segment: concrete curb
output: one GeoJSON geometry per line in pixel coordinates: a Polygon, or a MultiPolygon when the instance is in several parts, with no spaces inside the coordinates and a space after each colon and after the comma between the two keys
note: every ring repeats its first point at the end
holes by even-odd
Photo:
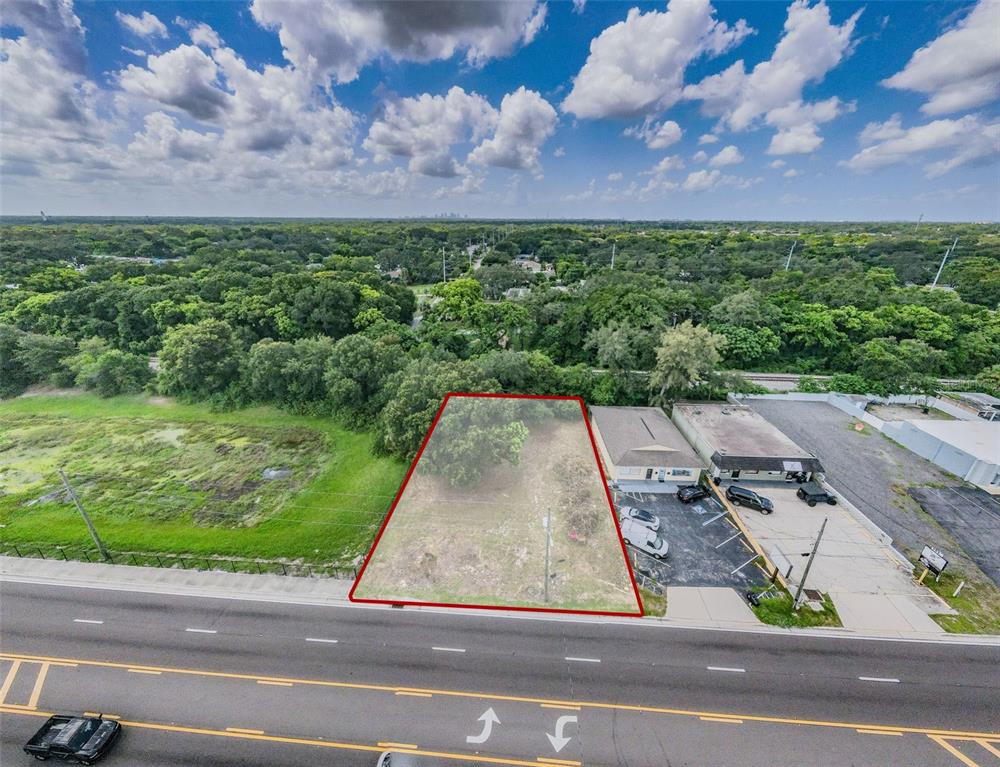
{"type": "MultiPolygon", "coordinates": [[[[346,596],[353,582],[328,579],[191,571],[20,558],[0,556],[0,583],[24,583],[76,588],[86,588],[189,597],[226,599],[356,609],[393,610],[389,605],[363,605],[350,602],[346,596]]],[[[524,620],[629,625],[653,629],[666,628],[747,633],[793,637],[806,637],[986,646],[1000,647],[1000,635],[922,635],[915,633],[888,632],[881,634],[864,634],[841,628],[795,629],[764,625],[752,626],[743,622],[699,621],[665,618],[609,618],[600,616],[566,615],[507,611],[407,606],[406,612],[435,613],[458,617],[484,617],[524,620]]]]}

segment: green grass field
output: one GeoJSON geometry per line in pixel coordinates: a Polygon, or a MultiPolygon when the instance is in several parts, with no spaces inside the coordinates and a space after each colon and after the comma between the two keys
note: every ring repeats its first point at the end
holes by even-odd
{"type": "Polygon", "coordinates": [[[364,555],[406,471],[396,460],[371,456],[371,435],[347,431],[329,419],[291,415],[269,407],[215,414],[203,406],[178,404],[161,398],[135,397],[105,399],[83,394],[72,396],[28,397],[0,403],[0,549],[16,545],[91,545],[85,525],[60,488],[57,469],[64,468],[106,544],[113,551],[228,556],[350,565],[364,555]],[[277,479],[263,479],[267,468],[288,470],[277,479]]]}

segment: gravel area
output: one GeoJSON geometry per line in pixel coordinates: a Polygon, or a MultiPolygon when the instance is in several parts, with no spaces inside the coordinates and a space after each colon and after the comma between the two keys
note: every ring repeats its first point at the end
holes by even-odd
{"type": "Polygon", "coordinates": [[[854,429],[857,420],[826,403],[751,399],[746,402],[802,447],[816,455],[824,465],[827,480],[870,519],[892,537],[896,547],[915,560],[924,545],[932,545],[945,551],[956,568],[963,570],[978,570],[978,563],[971,558],[976,552],[962,548],[954,516],[934,518],[935,507],[925,510],[907,491],[912,487],[929,486],[966,488],[970,486],[887,438],[868,425],[861,433],[854,429]]]}

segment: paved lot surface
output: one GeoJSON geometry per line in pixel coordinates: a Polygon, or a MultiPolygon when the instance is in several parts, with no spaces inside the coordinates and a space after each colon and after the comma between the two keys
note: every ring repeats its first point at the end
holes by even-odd
{"type": "Polygon", "coordinates": [[[967,552],[994,583],[1000,586],[1000,501],[979,488],[969,487],[950,487],[944,488],[918,487],[909,489],[909,494],[929,513],[950,531],[967,552]]]}
{"type": "MultiPolygon", "coordinates": [[[[915,560],[924,545],[930,544],[943,549],[958,570],[976,570],[977,563],[964,551],[956,530],[950,527],[951,517],[935,518],[931,510],[926,511],[906,492],[912,486],[965,486],[961,481],[908,450],[894,443],[869,426],[863,434],[854,430],[855,419],[826,403],[750,399],[747,403],[804,448],[815,454],[823,463],[828,481],[870,519],[892,537],[895,546],[915,560]]],[[[1000,525],[990,534],[1000,536],[1000,525]]]]}
{"type": "Polygon", "coordinates": [[[687,505],[680,503],[672,493],[622,493],[616,491],[614,495],[616,506],[633,506],[650,511],[661,519],[661,534],[669,544],[669,553],[665,560],[660,561],[632,549],[630,553],[637,557],[640,569],[650,571],[651,577],[663,586],[732,587],[742,593],[754,585],[763,585],[766,581],[764,574],[751,560],[755,554],[723,509],[714,499],[706,499],[687,505]]]}
{"type": "Polygon", "coordinates": [[[801,581],[807,559],[802,556],[810,551],[825,518],[827,523],[817,556],[810,571],[807,586],[831,594],[845,628],[867,631],[912,631],[931,634],[944,632],[926,613],[947,611],[948,607],[924,587],[916,584],[909,569],[901,564],[888,547],[882,543],[850,513],[843,504],[809,506],[796,497],[796,484],[748,482],[747,486],[774,502],[774,513],[766,516],[744,507],[737,510],[753,535],[767,552],[776,547],[792,562],[793,568],[789,580],[796,585],[801,581]]]}

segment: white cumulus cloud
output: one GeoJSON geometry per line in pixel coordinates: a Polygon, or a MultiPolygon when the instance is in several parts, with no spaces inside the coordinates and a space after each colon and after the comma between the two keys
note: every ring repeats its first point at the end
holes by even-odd
{"type": "Polygon", "coordinates": [[[662,111],[677,102],[682,96],[685,70],[692,61],[703,55],[717,56],[735,46],[753,31],[742,19],[731,27],[715,18],[715,12],[709,0],[671,0],[666,10],[643,13],[637,8],[630,9],[625,20],[607,28],[591,42],[589,56],[574,80],[572,89],[562,104],[562,110],[581,118],[630,117],[662,111]]]}
{"type": "Polygon", "coordinates": [[[118,11],[116,11],[115,15],[120,24],[137,36],[144,38],[165,37],[169,35],[167,27],[157,16],[147,11],[143,11],[140,17],[118,11]]]}
{"type": "Polygon", "coordinates": [[[656,150],[666,148],[679,141],[683,134],[682,130],[676,122],[668,120],[657,122],[648,118],[640,125],[631,127],[624,131],[625,135],[643,140],[648,148],[656,150]]]}
{"type": "Polygon", "coordinates": [[[1000,5],[994,0],[981,0],[972,10],[953,27],[914,53],[903,70],[883,81],[883,85],[893,88],[914,91],[925,94],[928,99],[921,109],[927,115],[940,115],[984,105],[1000,97],[1000,5]]]}
{"type": "Polygon", "coordinates": [[[927,178],[935,178],[964,165],[975,164],[980,165],[995,162],[1000,158],[1000,122],[984,122],[978,115],[968,115],[959,119],[939,119],[923,125],[903,129],[899,116],[895,116],[884,123],[868,124],[859,137],[863,144],[870,144],[842,164],[854,171],[864,173],[931,154],[941,158],[923,165],[927,178]]]}
{"type": "Polygon", "coordinates": [[[743,162],[744,157],[736,145],[728,145],[713,156],[709,163],[712,167],[723,167],[736,164],[743,162]]]}
{"type": "Polygon", "coordinates": [[[803,90],[808,84],[821,82],[829,71],[841,63],[851,50],[853,33],[861,11],[857,11],[839,25],[832,23],[829,7],[823,1],[811,6],[807,0],[795,0],[789,7],[782,35],[770,59],[758,64],[747,74],[743,60],[739,60],[725,70],[684,89],[684,98],[701,101],[704,114],[720,117],[720,125],[739,132],[764,124],[777,128],[778,132],[768,150],[772,154],[812,153],[822,142],[817,126],[852,108],[835,97],[813,104],[803,102],[803,90]]]}
{"type": "Polygon", "coordinates": [[[287,59],[320,82],[332,78],[341,83],[353,81],[365,65],[382,56],[400,60],[424,62],[448,59],[463,51],[468,65],[479,66],[492,59],[510,54],[518,45],[530,43],[544,25],[546,6],[533,0],[409,0],[317,0],[313,2],[290,2],[286,0],[254,0],[251,6],[252,16],[263,26],[277,31],[287,59]]]}
{"type": "Polygon", "coordinates": [[[554,133],[557,120],[556,110],[539,94],[522,86],[515,91],[507,94],[502,100],[496,129],[493,137],[485,140],[469,154],[468,161],[474,164],[502,167],[516,170],[525,169],[540,174],[540,149],[545,140],[554,133]]]}

